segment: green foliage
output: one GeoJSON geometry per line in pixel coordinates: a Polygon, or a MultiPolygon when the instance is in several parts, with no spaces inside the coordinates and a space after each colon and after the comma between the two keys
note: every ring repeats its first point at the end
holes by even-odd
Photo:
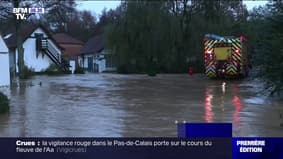
{"type": "Polygon", "coordinates": [[[51,64],[44,72],[44,74],[49,75],[57,75],[66,74],[61,70],[60,70],[56,64],[51,64]]]}
{"type": "Polygon", "coordinates": [[[193,67],[196,72],[203,72],[203,47],[202,40],[205,33],[214,33],[224,35],[241,35],[245,30],[245,25],[247,14],[247,10],[239,1],[235,2],[217,1],[208,1],[202,0],[198,1],[194,1],[190,4],[187,0],[179,1],[126,1],[117,9],[112,23],[105,28],[106,34],[107,44],[117,55],[118,73],[147,73],[151,72],[176,73],[186,73],[189,67],[193,67]]]}
{"type": "Polygon", "coordinates": [[[273,83],[274,88],[272,92],[272,93],[282,91],[283,89],[283,70],[282,72],[283,64],[283,45],[282,47],[283,41],[283,27],[282,29],[283,23],[283,3],[281,2],[282,3],[274,4],[272,11],[273,14],[271,18],[269,19],[268,20],[271,25],[271,29],[270,38],[267,38],[267,44],[269,44],[271,48],[267,51],[267,55],[268,53],[269,55],[264,63],[268,66],[265,68],[265,74],[268,79],[273,83]]]}
{"type": "MultiPolygon", "coordinates": [[[[152,75],[159,73],[186,73],[189,67],[193,67],[194,72],[203,72],[203,45],[202,40],[205,33],[213,33],[226,36],[234,36],[245,35],[248,39],[248,48],[251,62],[255,68],[259,69],[259,75],[267,81],[267,86],[272,88],[272,92],[280,92],[283,88],[283,76],[282,69],[283,53],[282,22],[283,16],[282,1],[269,1],[269,4],[263,7],[254,8],[249,14],[242,0],[236,1],[198,0],[158,1],[142,0],[122,1],[120,6],[117,9],[108,11],[104,10],[98,23],[91,13],[86,11],[76,11],[75,7],[76,5],[74,0],[68,1],[46,1],[35,4],[50,10],[49,13],[42,15],[42,22],[47,26],[51,24],[55,26],[55,32],[65,32],[84,41],[95,34],[105,33],[107,47],[115,53],[118,73],[146,73],[152,75]]],[[[0,25],[0,30],[6,30],[12,26],[16,26],[17,42],[19,54],[18,62],[20,66],[20,78],[27,78],[33,72],[24,66],[22,41],[19,35],[19,30],[23,21],[15,21],[13,14],[8,14],[10,18],[5,18],[1,17],[0,25]]],[[[22,0],[12,2],[4,2],[0,4],[9,8],[20,7],[24,4],[22,0]]],[[[54,74],[54,70],[48,69],[47,74],[54,74]]],[[[28,21],[31,22],[33,16],[31,16],[28,21]]],[[[79,67],[77,72],[81,72],[79,67]]],[[[55,74],[58,74],[58,69],[55,74]]]]}
{"type": "Polygon", "coordinates": [[[83,68],[81,67],[77,64],[75,69],[74,74],[84,74],[85,73],[83,68]]]}
{"type": "Polygon", "coordinates": [[[91,11],[80,11],[76,10],[76,2],[73,0],[66,1],[58,0],[54,0],[52,1],[45,1],[41,2],[49,10],[46,14],[42,15],[44,20],[40,21],[46,26],[47,26],[55,32],[57,33],[61,33],[63,32],[68,34],[80,40],[85,42],[92,36],[94,32],[94,28],[96,27],[96,18],[91,11]]]}
{"type": "Polygon", "coordinates": [[[4,113],[8,111],[9,111],[9,98],[8,100],[7,96],[0,92],[0,113],[4,113]]]}
{"type": "Polygon", "coordinates": [[[283,2],[273,2],[263,8],[255,9],[252,13],[252,17],[251,22],[254,28],[255,40],[251,43],[253,44],[252,48],[254,61],[253,62],[254,65],[259,68],[259,73],[258,75],[266,80],[266,84],[267,88],[271,88],[271,94],[278,93],[282,92],[283,88],[283,74],[282,70],[283,66],[283,27],[282,29],[283,21],[283,2]]]}
{"type": "Polygon", "coordinates": [[[24,65],[22,69],[22,72],[19,74],[19,78],[22,79],[28,79],[35,75],[35,73],[34,69],[30,68],[28,68],[28,67],[24,65]]]}

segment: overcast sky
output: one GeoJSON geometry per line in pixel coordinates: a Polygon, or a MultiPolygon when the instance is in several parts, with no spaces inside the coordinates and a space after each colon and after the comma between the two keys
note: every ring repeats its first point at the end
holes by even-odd
{"type": "MultiPolygon", "coordinates": [[[[80,10],[87,10],[91,11],[96,14],[97,18],[101,14],[103,9],[106,8],[107,10],[111,9],[115,9],[120,3],[120,1],[118,0],[114,0],[112,1],[108,0],[104,1],[100,0],[84,1],[77,0],[79,1],[76,1],[78,5],[77,8],[80,10]]],[[[267,2],[268,1],[260,0],[244,0],[244,4],[246,4],[249,11],[250,10],[253,8],[253,7],[266,4],[267,2]]]]}
{"type": "Polygon", "coordinates": [[[111,9],[115,9],[120,4],[120,0],[115,0],[111,1],[109,0],[105,1],[97,0],[94,0],[90,1],[76,1],[78,5],[77,6],[78,9],[81,10],[88,10],[96,14],[97,18],[101,14],[103,9],[105,8],[107,10],[111,9]]]}

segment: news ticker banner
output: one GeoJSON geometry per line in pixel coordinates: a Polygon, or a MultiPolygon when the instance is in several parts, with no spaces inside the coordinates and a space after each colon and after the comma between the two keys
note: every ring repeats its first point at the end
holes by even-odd
{"type": "Polygon", "coordinates": [[[119,158],[124,159],[187,159],[203,159],[212,158],[231,159],[231,146],[232,148],[231,138],[0,138],[0,154],[2,159],[65,159],[91,159],[95,158],[100,159],[115,159],[119,158]]]}
{"type": "MultiPolygon", "coordinates": [[[[235,159],[283,159],[283,138],[251,137],[232,137],[232,123],[178,123],[177,126],[178,133],[178,137],[187,138],[197,137],[202,138],[200,137],[219,138],[225,138],[230,137],[232,140],[232,145],[231,149],[232,153],[232,158],[235,159]]],[[[282,137],[283,135],[283,129],[282,131],[282,137]]]]}
{"type": "Polygon", "coordinates": [[[0,138],[0,150],[1,158],[14,159],[59,159],[63,158],[74,159],[83,159],[97,158],[110,159],[114,158],[133,159],[131,158],[140,159],[156,158],[165,159],[169,159],[176,158],[181,159],[185,158],[196,159],[219,158],[232,159],[283,159],[283,138],[238,137],[232,137],[232,123],[177,123],[178,137],[174,138],[90,138],[0,138]]]}

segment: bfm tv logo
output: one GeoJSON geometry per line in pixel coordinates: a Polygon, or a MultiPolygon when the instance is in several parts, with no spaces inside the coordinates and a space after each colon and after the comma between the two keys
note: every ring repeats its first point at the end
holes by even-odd
{"type": "Polygon", "coordinates": [[[43,14],[44,12],[44,8],[13,8],[13,12],[16,16],[16,19],[19,20],[23,20],[27,19],[26,14],[36,14],[34,13],[43,14]]]}

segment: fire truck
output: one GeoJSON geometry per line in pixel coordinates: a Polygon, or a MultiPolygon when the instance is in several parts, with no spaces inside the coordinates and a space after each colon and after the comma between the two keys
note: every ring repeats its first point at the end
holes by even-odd
{"type": "Polygon", "coordinates": [[[230,77],[234,78],[239,77],[247,77],[249,70],[249,65],[247,47],[247,40],[244,35],[239,37],[229,36],[220,36],[213,34],[206,34],[203,41],[204,47],[205,74],[210,78],[217,78],[221,77],[226,78],[230,77]]]}

